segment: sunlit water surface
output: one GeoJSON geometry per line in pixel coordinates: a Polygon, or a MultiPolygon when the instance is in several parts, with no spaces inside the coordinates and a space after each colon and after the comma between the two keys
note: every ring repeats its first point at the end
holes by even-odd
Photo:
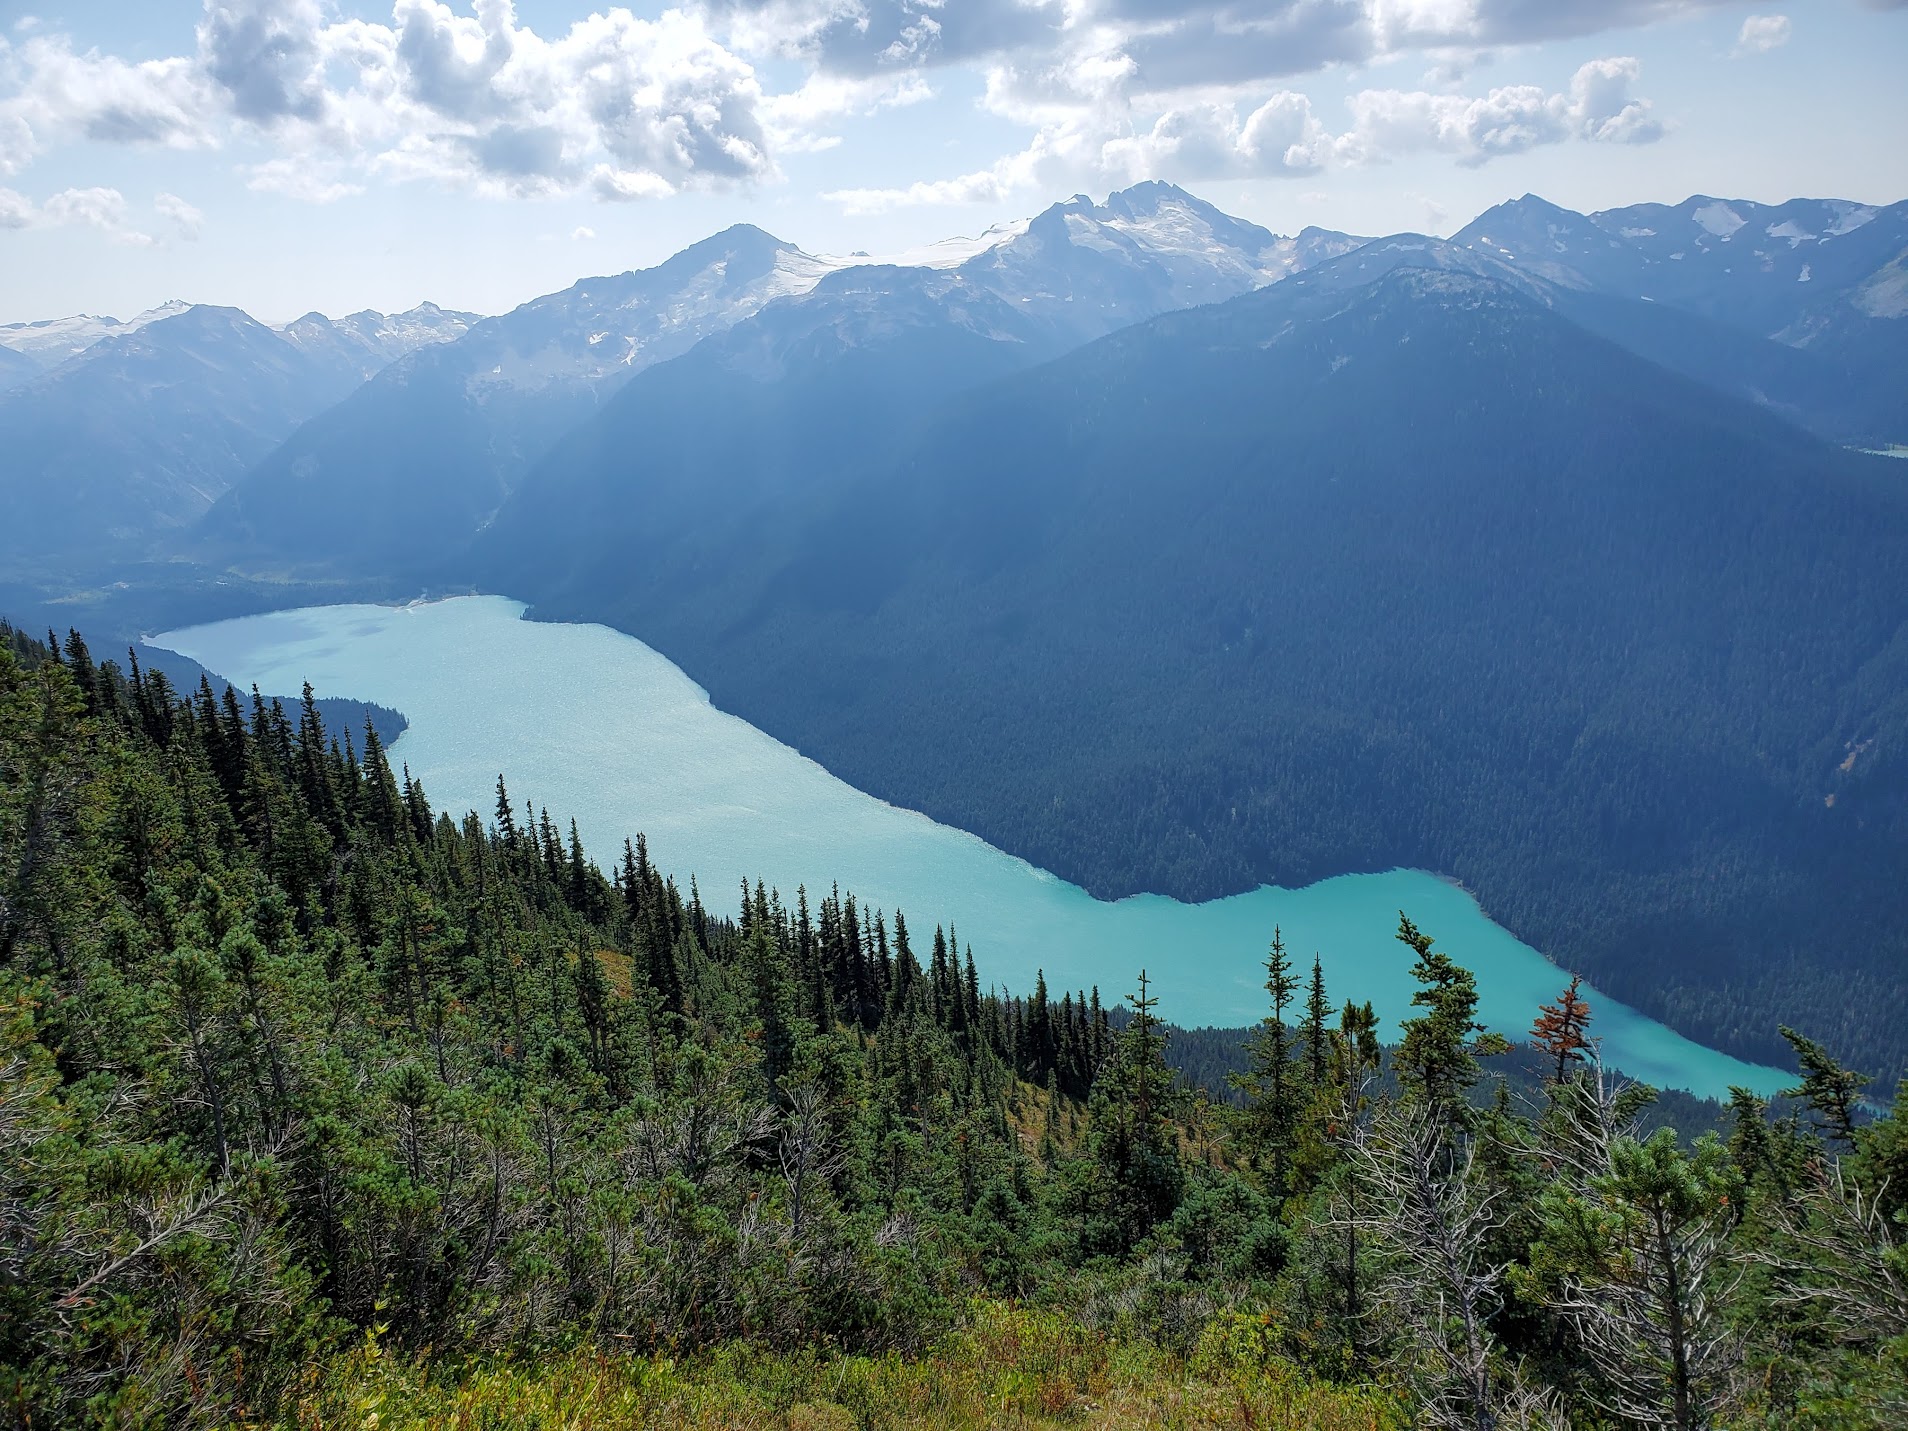
{"type": "MultiPolygon", "coordinates": [[[[393,749],[439,807],[492,813],[500,771],[519,807],[527,797],[562,822],[575,817],[588,852],[608,869],[627,834],[646,832],[652,858],[686,890],[692,873],[711,911],[734,912],[740,878],[763,878],[790,903],[805,882],[812,907],[833,880],[884,911],[904,911],[919,953],[936,923],[953,922],[986,981],[1029,990],[1040,967],[1054,991],[1098,986],[1109,1001],[1129,993],[1144,966],[1168,1018],[1184,1024],[1244,1025],[1265,1013],[1262,961],[1274,925],[1304,969],[1320,954],[1333,1000],[1370,999],[1389,1025],[1410,1014],[1409,952],[1393,938],[1400,909],[1478,976],[1483,1019],[1514,1038],[1527,1030],[1539,1001],[1554,1000],[1564,979],[1555,965],[1488,919],[1464,890],[1425,871],[1403,870],[1336,877],[1298,890],[1272,887],[1196,905],[1148,894],[1109,903],[958,830],[853,789],[807,757],[710,704],[705,692],[669,661],[637,640],[601,626],[526,622],[522,604],[502,597],[467,597],[401,607],[349,605],[294,610],[194,627],[149,638],[242,685],[295,693],[307,679],[318,695],[352,697],[401,709],[411,723],[393,749]]],[[[1620,1004],[1590,993],[1605,1060],[1639,1079],[1719,1097],[1733,1083],[1773,1092],[1786,1078],[1698,1045],[1620,1004]]]]}

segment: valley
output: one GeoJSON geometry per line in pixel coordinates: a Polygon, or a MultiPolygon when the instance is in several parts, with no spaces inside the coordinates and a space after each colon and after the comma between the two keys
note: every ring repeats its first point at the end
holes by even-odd
{"type": "Polygon", "coordinates": [[[867,792],[976,835],[1106,902],[1150,892],[1193,904],[1400,867],[1461,879],[1514,935],[1679,1034],[1758,1065],[1786,1057],[1775,1024],[1796,1019],[1891,1077],[1908,1067],[1894,1007],[1908,922],[1892,873],[1908,854],[1902,556],[1908,501],[1889,453],[1908,438],[1908,330],[1886,297],[1908,238],[1908,206],[1692,199],[1581,215],[1527,194],[1440,238],[1266,231],[1168,184],[1148,183],[889,260],[816,256],[748,224],[727,229],[649,270],[587,279],[496,317],[443,314],[232,329],[274,356],[394,335],[342,402],[305,383],[315,413],[288,431],[284,371],[201,363],[206,309],[0,330],[23,364],[63,362],[9,398],[67,445],[0,481],[66,470],[59,545],[21,548],[0,593],[24,626],[80,626],[114,643],[195,622],[298,606],[510,591],[541,621],[602,623],[650,643],[731,711],[867,792]],[[88,446],[48,396],[121,383],[135,342],[143,372],[175,369],[127,461],[88,446]],[[179,419],[208,407],[259,413],[242,434],[179,419]]]}
{"type": "MultiPolygon", "coordinates": [[[[905,914],[916,929],[946,923],[972,953],[985,983],[1028,994],[1040,972],[1053,990],[1110,994],[1147,969],[1165,1016],[1180,1024],[1250,1025],[1264,1002],[1262,958],[1274,927],[1305,962],[1316,952],[1335,995],[1373,1003],[1389,1038],[1411,1011],[1395,929],[1400,909],[1441,933],[1441,942],[1479,976],[1482,1020],[1512,1038],[1567,979],[1557,967],[1486,918],[1473,899],[1449,882],[1412,869],[1342,876],[1297,889],[1267,888],[1195,905],[1152,894],[1107,902],[965,834],[858,792],[803,755],[710,705],[706,693],[650,648],[602,627],[523,621],[521,604],[489,596],[390,607],[342,606],[273,613],[155,635],[148,645],[181,653],[239,683],[284,690],[308,679],[320,696],[353,695],[404,711],[410,723],[389,754],[447,810],[492,813],[501,771],[515,800],[575,818],[586,852],[605,869],[616,864],[622,840],[642,831],[651,858],[684,885],[694,875],[707,909],[731,915],[738,880],[766,879],[791,908],[803,883],[814,907],[837,879],[873,908],[905,914]]],[[[1720,1099],[1735,1084],[1774,1094],[1787,1076],[1707,1050],[1593,991],[1604,1059],[1630,1076],[1720,1099]]]]}
{"type": "Polygon", "coordinates": [[[71,0],[0,20],[0,1431],[1901,1431],[1908,1419],[1908,452],[1908,0],[1772,7],[1710,0],[608,0],[71,0]]]}

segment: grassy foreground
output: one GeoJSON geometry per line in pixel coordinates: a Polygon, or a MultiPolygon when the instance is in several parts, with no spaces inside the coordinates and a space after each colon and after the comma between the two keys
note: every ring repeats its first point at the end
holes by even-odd
{"type": "Polygon", "coordinates": [[[1058,1314],[992,1304],[980,1308],[973,1323],[920,1358],[802,1353],[787,1356],[741,1347],[681,1360],[585,1348],[537,1361],[485,1361],[456,1365],[389,1355],[372,1340],[318,1373],[284,1428],[479,1431],[598,1431],[622,1427],[782,1431],[857,1431],[861,1428],[1184,1427],[1314,1428],[1318,1431],[1392,1431],[1408,1424],[1402,1408],[1380,1389],[1321,1386],[1270,1355],[1259,1322],[1241,1315],[1214,1322],[1191,1358],[1176,1358],[1148,1344],[1116,1343],[1058,1314]]]}

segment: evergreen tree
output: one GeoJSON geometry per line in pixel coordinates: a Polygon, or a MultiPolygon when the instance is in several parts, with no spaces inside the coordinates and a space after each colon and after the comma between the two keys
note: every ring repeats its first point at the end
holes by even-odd
{"type": "MultiPolygon", "coordinates": [[[[296,711],[201,684],[182,699],[157,672],[95,664],[75,638],[58,654],[0,626],[0,1381],[12,1419],[31,1425],[329,1424],[362,1419],[368,1366],[384,1399],[408,1377],[437,1388],[461,1366],[530,1367],[553,1346],[587,1342],[593,1375],[613,1384],[621,1350],[745,1367],[823,1345],[916,1375],[907,1357],[1011,1297],[1107,1312],[1093,1345],[1138,1337],[1183,1354],[1190,1395],[1219,1363],[1245,1417],[1334,1381],[1386,1381],[1344,1424],[1540,1424],[1899,1424],[1908,1321],[1901,1220],[1908,1212],[1908,1100],[1867,1118],[1861,1078],[1797,1036],[1810,1122],[1738,1089],[1726,1144],[1634,1129],[1649,1092],[1547,1060],[1552,1095],[1540,1116],[1464,1107],[1483,1051],[1471,978],[1403,920],[1420,987],[1388,1096],[1373,1006],[1349,1001],[1328,1033],[1321,960],[1292,1027],[1293,978],[1276,934],[1256,1069],[1295,1100],[1272,1198],[1249,1111],[1215,1126],[1178,1071],[1248,1058],[1242,1031],[1166,1032],[1146,975],[1117,1034],[1096,991],[987,992],[950,928],[923,973],[906,925],[835,889],[815,912],[753,881],[727,919],[652,866],[638,834],[608,882],[554,819],[518,813],[499,780],[495,822],[436,813],[410,771],[396,782],[375,731],[334,741],[309,695],[296,711]]],[[[1572,992],[1540,1031],[1583,1038],[1572,992]]],[[[1031,1345],[1072,1345],[1063,1312],[1041,1323],[1031,1345]]]]}
{"type": "Polygon", "coordinates": [[[1800,1085],[1785,1091],[1784,1096],[1803,1099],[1816,1115],[1829,1135],[1848,1147],[1854,1146],[1857,1110],[1862,1088],[1869,1082],[1868,1078],[1844,1068],[1819,1044],[1784,1025],[1779,1031],[1794,1051],[1803,1075],[1800,1085]]]}
{"type": "Polygon", "coordinates": [[[1427,1012],[1403,1022],[1404,1038],[1395,1057],[1399,1080],[1406,1090],[1420,1096],[1443,1117],[1461,1116],[1464,1096],[1479,1076],[1478,1052],[1502,1052],[1501,1040],[1480,1041],[1484,1026],[1474,1020],[1478,1000],[1474,976],[1441,951],[1401,912],[1398,939],[1412,949],[1417,959],[1410,972],[1420,985],[1411,1003],[1427,1012]]]}
{"type": "Polygon", "coordinates": [[[760,1047],[763,1075],[771,1087],[778,1086],[793,1060],[795,1044],[793,1005],[786,968],[765,920],[757,920],[750,923],[747,934],[747,960],[755,1017],[760,1025],[760,1047]]]}
{"type": "Polygon", "coordinates": [[[1129,1245],[1173,1213],[1184,1189],[1184,1171],[1175,1135],[1175,1121],[1183,1100],[1175,1074],[1165,1059],[1166,1038],[1160,1026],[1145,970],[1140,971],[1138,992],[1129,999],[1131,1018],[1116,1038],[1109,1062],[1095,1086],[1091,1106],[1090,1149],[1113,1193],[1113,1221],[1129,1245]]]}
{"type": "Polygon", "coordinates": [[[1306,1011],[1301,1030],[1306,1072],[1312,1090],[1324,1089],[1330,1079],[1330,1029],[1328,1024],[1331,1008],[1327,998],[1321,960],[1315,956],[1308,989],[1306,1011]]]}
{"type": "Polygon", "coordinates": [[[1282,930],[1275,928],[1265,964],[1270,1009],[1248,1042],[1248,1068],[1232,1081],[1247,1097],[1247,1124],[1252,1145],[1270,1164],[1272,1185],[1276,1191],[1284,1187],[1298,1105],[1297,1090],[1294,1085],[1291,1033],[1284,1014],[1298,988],[1282,939],[1282,930]]]}

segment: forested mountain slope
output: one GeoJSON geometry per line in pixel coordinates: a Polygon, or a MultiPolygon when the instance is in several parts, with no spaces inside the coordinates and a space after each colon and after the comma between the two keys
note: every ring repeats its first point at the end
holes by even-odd
{"type": "MultiPolygon", "coordinates": [[[[1345,292],[1403,266],[1466,273],[1498,281],[1626,349],[1722,393],[1762,406],[1832,442],[1880,445],[1908,434],[1908,383],[1896,382],[1897,369],[1908,370],[1908,324],[1836,318],[1832,336],[1820,342],[1790,341],[1792,334],[1762,335],[1713,315],[1711,303],[1680,305],[1651,299],[1618,265],[1615,274],[1594,263],[1583,273],[1573,264],[1608,240],[1584,217],[1530,198],[1492,211],[1450,242],[1412,233],[1378,239],[1315,269],[1309,284],[1345,292]],[[1504,210],[1545,217],[1550,243],[1512,250],[1473,235],[1478,232],[1504,233],[1504,210]]],[[[1839,313],[1846,304],[1830,304],[1819,311],[1839,313]]]]}
{"type": "Polygon", "coordinates": [[[681,353],[779,296],[810,287],[828,268],[754,226],[737,225],[647,270],[589,279],[476,324],[459,341],[415,353],[307,423],[254,468],[209,515],[200,532],[205,548],[215,556],[237,556],[251,564],[289,562],[363,570],[410,562],[462,541],[490,514],[521,472],[636,372],[681,353]]]}
{"type": "Polygon", "coordinates": [[[801,303],[777,305],[690,353],[638,377],[602,411],[558,443],[477,537],[473,554],[447,562],[444,573],[512,592],[581,530],[593,535],[572,547],[573,559],[587,566],[602,561],[608,582],[633,560],[666,562],[682,576],[689,549],[709,558],[689,580],[723,580],[723,546],[758,531],[766,510],[808,510],[870,471],[881,470],[954,394],[1064,353],[1080,341],[1071,316],[1051,306],[1011,302],[952,273],[876,267],[840,274],[801,303]]]}
{"type": "Polygon", "coordinates": [[[488,533],[479,577],[555,616],[608,620],[668,652],[729,709],[796,745],[854,784],[967,829],[1109,897],[1147,888],[1190,898],[1406,863],[1461,877],[1499,921],[1637,1006],[1706,1042],[1767,1059],[1777,1018],[1808,1019],[1888,1070],[1908,1062],[1897,1019],[1908,920],[1894,876],[1908,847],[1903,756],[1908,712],[1908,474],[1898,464],[1826,447],[1757,408],[1719,396],[1602,341],[1509,287],[1472,275],[1407,269],[1348,285],[1342,260],[1231,303],[1162,318],[950,403],[931,428],[868,469],[769,488],[725,463],[685,461],[671,444],[573,446],[488,533]]]}
{"type": "Polygon", "coordinates": [[[1865,1081],[1798,1034],[1800,1116],[1777,1122],[1746,1092],[1733,1102],[1727,1144],[1637,1128],[1648,1095],[1585,1060],[1597,1013],[1567,987],[1530,1027],[1546,1083],[1523,1108],[1485,1074],[1503,1043],[1475,1038],[1476,982],[1404,917],[1399,974],[1418,988],[1401,1045],[1381,1051],[1370,1006],[1337,1006],[1269,934],[1267,1015],[1251,1040],[1237,1108],[1211,1106],[1178,1088],[1143,972],[1121,1028],[1094,995],[983,992],[953,931],[858,906],[851,893],[744,889],[730,920],[650,864],[639,836],[607,877],[545,812],[518,811],[501,777],[492,819],[439,812],[368,731],[361,752],[317,716],[202,688],[183,701],[154,673],[99,664],[75,633],[58,653],[0,627],[0,1382],[14,1423],[73,1427],[616,1424],[962,1425],[1120,1423],[1320,1429],[1516,1423],[1535,1405],[1588,1419],[1619,1396],[1665,1427],[1897,1425],[1908,1322],[1900,1280],[1908,1108],[1871,1122],[1854,1103],[1865,1081]]]}

